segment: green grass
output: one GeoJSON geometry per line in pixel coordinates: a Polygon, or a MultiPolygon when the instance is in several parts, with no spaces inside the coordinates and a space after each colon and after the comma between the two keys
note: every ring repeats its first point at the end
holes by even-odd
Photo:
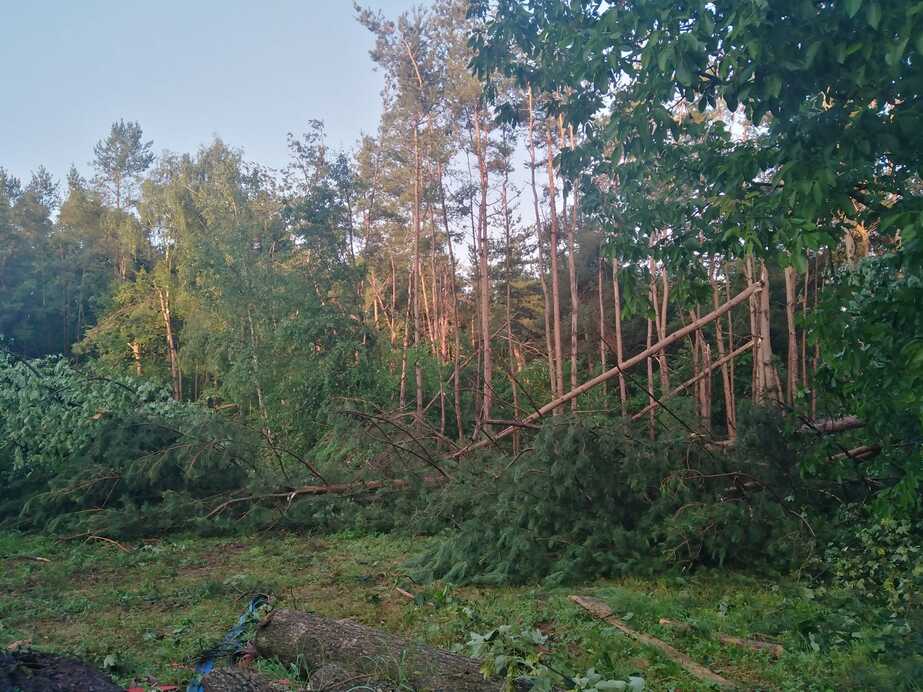
{"type": "MultiPolygon", "coordinates": [[[[124,685],[185,684],[193,657],[221,637],[242,612],[248,595],[256,591],[272,594],[275,604],[357,621],[447,647],[463,645],[471,631],[483,632],[502,624],[539,628],[549,636],[547,657],[556,668],[580,672],[592,666],[611,678],[642,674],[650,690],[699,690],[707,687],[653,649],[641,645],[603,623],[594,621],[566,599],[573,592],[605,600],[631,627],[663,639],[701,663],[747,688],[788,690],[917,689],[907,659],[919,668],[919,659],[888,654],[915,635],[893,628],[834,594],[813,591],[796,582],[715,571],[686,576],[623,579],[563,588],[523,587],[453,587],[413,584],[401,565],[431,540],[394,535],[357,537],[342,534],[319,538],[276,533],[230,539],[175,538],[129,546],[128,553],[106,542],[63,542],[47,537],[0,533],[0,646],[23,639],[44,650],[74,654],[100,667],[107,663],[114,677],[124,685]],[[783,644],[786,653],[777,661],[762,653],[720,645],[712,635],[719,633],[762,638],[783,644]],[[660,617],[694,624],[695,630],[681,633],[657,624],[660,617]],[[398,593],[397,586],[417,595],[413,601],[398,593]],[[25,556],[48,558],[50,562],[33,561],[25,556]]],[[[273,678],[293,677],[297,672],[269,661],[259,665],[273,678]]]]}

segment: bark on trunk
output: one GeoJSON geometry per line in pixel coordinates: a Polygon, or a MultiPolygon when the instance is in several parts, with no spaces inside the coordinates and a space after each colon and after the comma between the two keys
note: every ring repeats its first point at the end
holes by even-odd
{"type": "MultiPolygon", "coordinates": [[[[619,261],[613,257],[612,263],[613,275],[614,309],[615,311],[615,336],[616,354],[617,362],[620,363],[624,360],[624,354],[622,332],[622,320],[621,301],[619,279],[619,261]]],[[[621,407],[622,416],[627,416],[627,390],[626,381],[624,375],[620,372],[618,376],[619,384],[619,392],[621,407]]]]}
{"type": "Polygon", "coordinates": [[[789,266],[784,269],[786,300],[786,314],[788,334],[787,366],[786,381],[786,402],[790,407],[794,401],[794,397],[798,384],[798,344],[795,320],[796,298],[796,276],[794,267],[789,266]]]}
{"type": "Polygon", "coordinates": [[[135,374],[140,377],[142,374],[142,346],[140,342],[135,340],[128,343],[131,350],[134,363],[135,363],[135,374]]]}
{"type": "Polygon", "coordinates": [[[371,675],[378,679],[399,679],[408,681],[415,689],[451,692],[497,692],[503,688],[503,681],[484,678],[477,660],[461,656],[346,620],[336,620],[279,608],[259,627],[255,640],[257,651],[260,656],[278,659],[285,663],[303,663],[313,668],[326,664],[335,664],[350,672],[371,675]]]}
{"type": "Polygon", "coordinates": [[[171,375],[173,398],[178,401],[182,399],[182,377],[178,361],[178,357],[173,329],[172,318],[168,289],[162,289],[158,287],[157,292],[160,305],[162,319],[164,321],[171,375]]]}
{"type": "Polygon", "coordinates": [[[846,417],[835,419],[827,419],[817,420],[810,424],[805,424],[797,430],[801,433],[811,433],[829,434],[858,429],[864,427],[864,422],[856,416],[844,416],[846,417]]]}
{"type": "Polygon", "coordinates": [[[423,280],[421,269],[420,247],[421,233],[421,157],[419,143],[419,122],[414,122],[413,140],[415,168],[413,189],[414,197],[413,219],[414,237],[414,257],[413,307],[414,323],[413,344],[415,348],[414,363],[416,398],[415,419],[415,426],[418,431],[422,430],[423,414],[423,398],[422,367],[419,361],[420,321],[420,292],[419,287],[423,280]]]}
{"type": "Polygon", "coordinates": [[[481,409],[481,419],[490,419],[493,398],[492,377],[492,357],[490,323],[490,295],[487,220],[487,204],[488,178],[486,142],[482,137],[480,120],[481,116],[479,109],[474,115],[475,141],[475,151],[478,162],[480,189],[479,216],[478,220],[479,242],[478,254],[479,268],[479,295],[481,306],[480,315],[483,367],[483,401],[481,409]]]}
{"type": "Polygon", "coordinates": [[[560,307],[560,294],[557,255],[559,231],[556,201],[556,189],[554,165],[554,147],[551,127],[546,124],[546,164],[548,179],[548,188],[551,232],[549,249],[552,292],[554,351],[556,388],[559,395],[564,395],[563,364],[560,307]]]}
{"type": "MultiPolygon", "coordinates": [[[[565,227],[568,247],[568,263],[569,289],[571,301],[571,318],[570,322],[571,342],[571,358],[570,385],[571,389],[576,388],[578,381],[578,334],[579,300],[576,269],[575,246],[577,206],[577,196],[575,191],[569,220],[567,213],[567,203],[566,188],[564,188],[562,196],[562,219],[565,227]]],[[[563,122],[563,115],[559,114],[558,119],[559,135],[560,139],[559,148],[563,149],[566,145],[563,122]]],[[[577,410],[577,398],[571,401],[572,412],[577,410]]],[[[573,139],[570,144],[573,150],[573,139]]]]}
{"type": "Polygon", "coordinates": [[[760,341],[758,342],[761,368],[763,372],[764,389],[763,394],[763,403],[782,401],[782,389],[778,373],[774,365],[771,344],[769,275],[765,262],[761,262],[761,282],[764,288],[759,297],[760,341]]]}
{"type": "Polygon", "coordinates": [[[538,262],[538,272],[542,291],[544,308],[543,315],[550,390],[553,397],[558,395],[555,373],[555,356],[553,346],[551,330],[551,303],[545,273],[546,264],[544,256],[544,245],[543,232],[535,174],[536,162],[534,132],[533,100],[531,86],[528,90],[528,133],[530,164],[530,175],[537,240],[538,262]]]}
{"type": "MultiPolygon", "coordinates": [[[[598,310],[599,347],[600,363],[601,367],[600,372],[605,372],[607,368],[605,333],[604,285],[604,259],[600,256],[597,261],[597,288],[598,310]]],[[[603,396],[606,397],[607,393],[606,382],[603,385],[603,396]]]]}
{"type": "MultiPolygon", "coordinates": [[[[652,357],[649,354],[646,359],[648,400],[648,409],[650,413],[649,428],[649,436],[651,440],[655,440],[656,432],[655,424],[656,420],[656,415],[654,411],[654,405],[655,401],[653,392],[654,388],[653,365],[652,357]]],[[[653,322],[648,318],[647,325],[646,348],[650,352],[653,338],[653,322]]]]}
{"type": "MultiPolygon", "coordinates": [[[[666,336],[667,314],[669,295],[669,284],[664,267],[662,271],[662,296],[657,287],[658,274],[656,264],[652,256],[649,256],[649,268],[651,276],[650,296],[654,310],[657,340],[662,341],[666,336]]],[[[670,384],[666,353],[665,349],[657,355],[661,393],[664,394],[670,390],[670,384]]]]}
{"type": "MultiPolygon", "coordinates": [[[[733,386],[730,369],[728,362],[734,360],[725,358],[727,350],[725,345],[721,319],[715,321],[715,325],[719,359],[717,362],[721,364],[721,372],[725,411],[725,422],[727,430],[728,439],[736,439],[736,415],[733,386]]],[[[711,279],[713,302],[713,307],[717,308],[720,302],[718,284],[718,265],[716,260],[715,267],[715,275],[711,279]]]]}
{"type": "MultiPolygon", "coordinates": [[[[517,360],[515,356],[514,338],[512,328],[512,257],[511,216],[508,198],[508,168],[505,168],[501,193],[501,202],[504,225],[506,255],[505,259],[506,287],[506,323],[508,358],[508,366],[513,375],[509,376],[514,408],[514,419],[518,420],[521,415],[517,381],[514,375],[518,372],[517,360]]],[[[514,456],[519,454],[519,433],[513,433],[513,450],[514,456]]]]}
{"type": "MultiPolygon", "coordinates": [[[[690,386],[697,383],[715,369],[720,367],[724,368],[728,362],[737,356],[753,347],[754,342],[752,340],[716,361],[710,364],[708,368],[699,372],[691,378],[669,392],[660,399],[661,403],[675,396],[690,386]]],[[[644,414],[648,413],[649,407],[646,407],[632,416],[633,421],[642,418],[644,414]]],[[[656,408],[659,404],[655,401],[653,405],[656,408]]]]}
{"type": "Polygon", "coordinates": [[[464,431],[460,376],[459,377],[461,350],[460,335],[461,323],[459,317],[458,303],[457,270],[452,239],[449,224],[445,196],[445,191],[443,179],[443,170],[440,163],[439,172],[439,178],[442,214],[448,252],[451,268],[452,314],[454,333],[453,371],[453,389],[454,403],[458,440],[464,439],[464,431]]]}
{"type": "MultiPolygon", "coordinates": [[[[752,359],[752,398],[755,404],[763,400],[764,386],[762,376],[763,372],[760,366],[760,346],[759,295],[753,295],[749,302],[749,312],[751,336],[756,345],[752,359]]],[[[752,256],[748,256],[745,261],[744,268],[748,286],[753,286],[755,281],[752,256]]]]}

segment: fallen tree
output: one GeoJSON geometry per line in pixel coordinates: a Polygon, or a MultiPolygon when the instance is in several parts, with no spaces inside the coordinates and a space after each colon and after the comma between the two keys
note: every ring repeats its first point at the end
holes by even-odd
{"type": "Polygon", "coordinates": [[[522,420],[515,426],[511,425],[489,438],[472,444],[456,452],[453,457],[457,458],[477,449],[487,446],[511,434],[524,425],[532,423],[595,387],[616,377],[628,369],[637,365],[690,334],[701,329],[763,289],[763,284],[759,282],[752,284],[740,293],[714,310],[648,347],[643,351],[595,377],[572,389],[565,394],[549,402],[522,420]]]}
{"type": "MultiPolygon", "coordinates": [[[[246,502],[269,500],[284,500],[289,504],[296,499],[303,496],[338,495],[356,494],[387,489],[405,489],[411,486],[411,481],[400,479],[391,479],[378,481],[359,481],[347,483],[319,485],[307,485],[291,490],[268,493],[232,498],[223,502],[210,511],[206,518],[211,518],[219,514],[229,507],[246,502]]],[[[428,476],[423,479],[423,483],[428,486],[435,486],[445,482],[446,478],[432,476],[428,476]]]]}
{"type": "Polygon", "coordinates": [[[334,620],[307,613],[283,609],[272,612],[259,626],[255,640],[258,655],[315,669],[328,665],[335,665],[356,676],[405,681],[414,688],[446,692],[500,692],[505,681],[494,678],[484,678],[479,661],[409,640],[347,620],[334,620]]]}
{"type": "Polygon", "coordinates": [[[727,363],[754,346],[754,341],[752,340],[745,344],[711,364],[711,365],[680,385],[658,400],[651,403],[638,412],[632,415],[632,420],[638,420],[651,410],[657,408],[665,401],[675,396],[693,384],[703,379],[714,371],[727,363]]]}

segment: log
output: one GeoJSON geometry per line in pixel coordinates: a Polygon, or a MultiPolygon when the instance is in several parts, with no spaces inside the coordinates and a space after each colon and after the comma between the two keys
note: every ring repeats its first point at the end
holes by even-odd
{"type": "Polygon", "coordinates": [[[712,363],[702,371],[669,392],[666,396],[662,396],[659,401],[654,402],[648,405],[637,413],[632,415],[632,420],[637,420],[641,418],[652,409],[657,407],[665,401],[677,395],[682,391],[711,373],[739,355],[753,347],[755,341],[751,340],[742,346],[712,363]]]}
{"type": "Polygon", "coordinates": [[[880,445],[874,444],[872,445],[862,445],[834,455],[829,459],[832,461],[842,461],[848,459],[856,461],[861,461],[873,458],[880,454],[882,450],[880,445]]]}
{"type": "MultiPolygon", "coordinates": [[[[702,328],[763,289],[763,284],[757,281],[733,298],[706,315],[653,344],[640,353],[576,387],[565,394],[553,400],[519,422],[526,424],[533,423],[540,418],[600,384],[616,377],[628,369],[640,363],[688,335],[702,328]]],[[[517,427],[510,426],[487,439],[474,443],[456,452],[452,456],[457,458],[477,449],[487,446],[517,430],[517,427]]]]}
{"type": "Polygon", "coordinates": [[[736,684],[694,661],[689,657],[658,638],[636,631],[615,616],[609,606],[599,599],[574,595],[570,595],[569,599],[587,611],[594,617],[603,621],[643,644],[657,649],[667,658],[678,664],[694,676],[705,682],[727,688],[734,688],[736,684]]]}
{"type": "MultiPolygon", "coordinates": [[[[283,499],[290,503],[295,499],[302,496],[315,496],[331,494],[349,494],[369,492],[385,489],[405,489],[412,486],[409,481],[401,479],[375,481],[360,481],[349,483],[318,485],[308,485],[292,490],[233,498],[221,503],[206,515],[206,519],[216,516],[229,507],[239,503],[272,499],[283,499]]],[[[424,484],[428,486],[437,486],[447,479],[427,475],[423,480],[424,484]]]]}
{"type": "Polygon", "coordinates": [[[864,427],[864,422],[855,416],[845,416],[845,417],[834,419],[820,419],[804,425],[797,429],[799,433],[829,434],[847,431],[864,427]]]}
{"type": "Polygon", "coordinates": [[[280,608],[272,612],[258,627],[255,643],[259,656],[276,658],[285,663],[302,663],[313,669],[332,664],[340,667],[352,674],[372,676],[376,678],[406,681],[415,689],[439,692],[500,692],[505,681],[486,677],[480,672],[480,661],[438,649],[347,620],[334,620],[311,614],[280,608]]]}
{"type": "Polygon", "coordinates": [[[202,687],[205,692],[279,692],[285,688],[274,685],[260,674],[247,669],[235,667],[218,668],[208,673],[202,680],[202,687]]]}

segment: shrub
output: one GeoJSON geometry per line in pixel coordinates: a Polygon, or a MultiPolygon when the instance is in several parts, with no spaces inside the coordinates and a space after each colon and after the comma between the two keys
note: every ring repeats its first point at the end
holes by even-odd
{"type": "Polygon", "coordinates": [[[822,573],[828,576],[833,586],[846,590],[866,602],[885,606],[895,615],[904,615],[913,609],[920,607],[923,590],[923,523],[909,519],[869,517],[859,508],[852,507],[842,512],[838,526],[838,538],[827,546],[821,563],[822,573]]]}
{"type": "Polygon", "coordinates": [[[113,535],[151,535],[180,525],[196,515],[196,506],[203,499],[241,486],[247,477],[247,432],[198,406],[174,402],[163,389],[130,379],[112,380],[80,372],[59,358],[25,363],[0,354],[0,474],[7,488],[0,506],[0,520],[27,528],[45,528],[61,530],[105,531],[113,535]]]}

